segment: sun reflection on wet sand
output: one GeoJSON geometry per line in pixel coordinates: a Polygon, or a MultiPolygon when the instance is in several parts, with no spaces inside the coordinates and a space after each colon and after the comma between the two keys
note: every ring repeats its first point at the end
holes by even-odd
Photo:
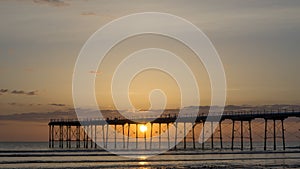
{"type": "Polygon", "coordinates": [[[139,164],[140,165],[148,165],[149,163],[144,161],[140,161],[139,164]]]}

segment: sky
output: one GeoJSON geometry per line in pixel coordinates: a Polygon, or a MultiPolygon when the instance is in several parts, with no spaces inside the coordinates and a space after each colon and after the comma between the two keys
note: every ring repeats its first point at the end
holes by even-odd
{"type": "MultiPolygon", "coordinates": [[[[46,113],[51,112],[67,112],[73,110],[72,89],[72,79],[76,60],[81,49],[89,37],[100,28],[111,21],[123,16],[139,12],[163,12],[179,16],[188,20],[202,30],[209,38],[218,52],[223,63],[227,82],[227,105],[243,105],[300,104],[300,80],[298,70],[300,59],[299,55],[300,33],[300,0],[253,0],[243,1],[235,0],[219,1],[215,0],[207,1],[155,1],[122,1],[100,0],[102,1],[82,0],[75,1],[67,0],[2,0],[0,4],[0,78],[0,116],[16,116],[15,114],[46,113]]],[[[99,106],[104,109],[113,109],[114,107],[109,90],[113,68],[124,57],[136,50],[151,46],[165,48],[179,55],[190,65],[197,79],[201,101],[200,105],[210,105],[210,86],[207,74],[203,66],[191,58],[193,53],[178,42],[164,37],[147,35],[139,37],[133,37],[119,44],[109,52],[98,71],[89,70],[87,74],[96,74],[96,95],[99,106]]],[[[162,72],[156,71],[145,71],[135,77],[130,87],[130,98],[136,109],[147,109],[152,106],[149,102],[149,92],[156,88],[163,88],[168,99],[166,108],[178,108],[180,104],[180,92],[173,78],[162,72]]],[[[13,120],[1,120],[0,128],[10,130],[12,134],[5,137],[0,137],[0,141],[15,140],[45,140],[45,123],[38,120],[27,121],[13,120]],[[41,135],[12,137],[19,129],[27,125],[29,131],[39,125],[44,126],[44,130],[38,130],[41,135]]]]}

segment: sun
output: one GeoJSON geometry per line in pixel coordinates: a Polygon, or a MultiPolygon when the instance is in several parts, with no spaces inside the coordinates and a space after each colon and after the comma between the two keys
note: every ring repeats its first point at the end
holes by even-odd
{"type": "Polygon", "coordinates": [[[140,131],[144,133],[145,132],[147,131],[147,126],[145,125],[141,125],[139,128],[140,131]]]}

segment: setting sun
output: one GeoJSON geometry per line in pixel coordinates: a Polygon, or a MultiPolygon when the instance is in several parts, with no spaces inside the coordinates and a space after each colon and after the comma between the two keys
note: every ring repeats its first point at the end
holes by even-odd
{"type": "Polygon", "coordinates": [[[140,131],[144,133],[145,132],[147,131],[147,126],[145,125],[141,125],[139,129],[140,129],[140,131]]]}

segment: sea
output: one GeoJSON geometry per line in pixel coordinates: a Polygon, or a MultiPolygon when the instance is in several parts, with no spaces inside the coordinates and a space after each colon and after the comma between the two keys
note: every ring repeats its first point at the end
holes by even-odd
{"type": "MultiPolygon", "coordinates": [[[[229,148],[221,149],[216,148],[212,150],[209,149],[209,143],[204,151],[201,148],[193,149],[189,147],[185,150],[171,150],[162,154],[148,157],[138,152],[131,154],[126,154],[125,150],[121,151],[120,154],[125,154],[130,157],[120,156],[103,150],[99,148],[95,149],[78,149],[72,148],[66,149],[52,148],[48,148],[48,142],[0,142],[0,168],[38,168],[47,169],[57,168],[65,169],[74,168],[78,169],[115,168],[161,169],[184,168],[300,168],[300,153],[299,142],[290,143],[286,150],[279,149],[274,151],[270,145],[267,151],[263,151],[262,147],[263,143],[254,143],[254,150],[244,149],[243,151],[238,148],[238,143],[236,144],[237,148],[233,150],[229,148]],[[133,155],[135,158],[129,156],[133,155]]],[[[229,147],[230,143],[225,142],[223,146],[229,147]]]]}

